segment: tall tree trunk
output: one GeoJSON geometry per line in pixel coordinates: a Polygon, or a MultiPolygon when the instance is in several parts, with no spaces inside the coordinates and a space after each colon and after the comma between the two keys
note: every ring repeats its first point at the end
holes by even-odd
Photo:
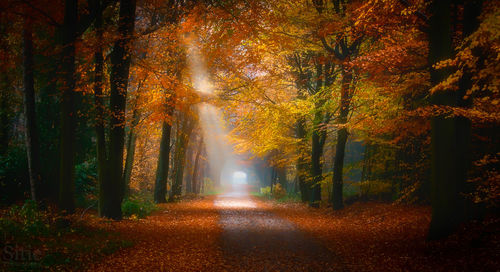
{"type": "Polygon", "coordinates": [[[322,158],[325,134],[324,128],[319,127],[321,124],[322,114],[318,111],[315,115],[314,126],[312,134],[311,165],[311,172],[312,182],[310,192],[310,197],[309,201],[311,207],[319,207],[321,199],[321,182],[323,177],[322,174],[322,165],[321,158],[322,158]]]}
{"type": "MultiPolygon", "coordinates": [[[[461,194],[464,190],[470,161],[468,155],[470,140],[470,120],[463,117],[435,116],[431,121],[431,147],[432,151],[431,170],[431,189],[432,217],[428,235],[429,239],[438,239],[450,235],[464,219],[464,200],[461,194]]],[[[453,56],[451,21],[451,0],[431,1],[431,15],[429,25],[429,64],[432,65],[442,60],[448,59],[453,56]]],[[[470,75],[466,75],[459,81],[459,91],[447,90],[435,92],[431,98],[432,104],[438,105],[466,107],[470,105],[470,101],[464,100],[463,96],[470,85],[470,75]]],[[[477,18],[480,14],[482,1],[465,1],[464,14],[464,35],[470,35],[478,26],[477,18]]],[[[431,82],[434,86],[447,78],[450,74],[450,70],[439,70],[431,69],[431,82]]]]}
{"type": "Polygon", "coordinates": [[[288,184],[286,172],[286,168],[282,167],[277,167],[279,168],[276,168],[277,179],[277,183],[279,183],[282,187],[284,189],[288,191],[288,184]]]}
{"type": "MultiPolygon", "coordinates": [[[[460,163],[457,152],[461,147],[457,145],[456,137],[457,129],[455,118],[446,118],[446,116],[437,116],[432,118],[431,123],[432,150],[431,173],[431,187],[432,217],[429,232],[429,239],[437,239],[448,235],[455,230],[461,220],[460,205],[460,198],[459,194],[464,182],[465,175],[461,175],[460,163]]],[[[450,13],[451,5],[451,0],[436,0],[431,3],[431,13],[429,28],[429,64],[432,65],[442,60],[449,59],[452,55],[452,50],[451,17],[450,13]]],[[[431,100],[432,104],[439,105],[454,105],[456,98],[453,92],[448,90],[437,92],[431,96],[431,100]]],[[[434,86],[443,80],[449,75],[449,71],[431,69],[431,82],[434,86]]]]}
{"type": "MultiPolygon", "coordinates": [[[[299,183],[299,188],[301,195],[301,201],[305,203],[309,202],[310,194],[310,188],[307,182],[307,163],[300,146],[299,146],[297,163],[296,163],[298,183],[299,183]]],[[[306,134],[305,125],[305,121],[302,119],[297,122],[296,127],[296,134],[298,140],[304,141],[306,134]]]]}
{"type": "MultiPolygon", "coordinates": [[[[311,207],[319,207],[321,200],[321,182],[323,178],[322,171],[322,164],[321,160],[323,153],[323,149],[326,138],[326,131],[324,126],[328,123],[329,118],[323,114],[323,110],[321,108],[327,100],[321,97],[320,101],[316,102],[315,109],[316,110],[313,122],[311,157],[311,169],[310,167],[312,182],[310,192],[310,197],[309,202],[311,207]]],[[[323,64],[319,63],[316,66],[316,93],[322,92],[324,87],[327,87],[330,76],[329,71],[330,64],[325,65],[323,70],[323,64]]]]}
{"type": "Polygon", "coordinates": [[[103,205],[102,216],[118,220],[122,219],[121,203],[123,199],[124,190],[123,167],[125,112],[130,63],[131,59],[129,49],[134,32],[136,4],[136,0],[121,0],[120,3],[118,30],[120,37],[115,43],[111,55],[110,97],[110,107],[112,115],[110,121],[110,138],[108,178],[105,181],[107,186],[103,186],[103,205]]]}
{"type": "Polygon", "coordinates": [[[198,146],[195,157],[194,167],[193,172],[191,185],[192,187],[192,192],[196,194],[199,194],[199,183],[198,178],[199,166],[199,162],[203,148],[203,137],[200,137],[198,146]]]}
{"type": "Polygon", "coordinates": [[[135,153],[136,142],[137,136],[136,129],[135,129],[138,124],[140,119],[140,115],[138,110],[134,108],[133,114],[132,121],[129,133],[127,145],[127,153],[125,161],[124,172],[123,176],[125,185],[125,190],[124,194],[127,199],[130,195],[130,180],[132,172],[135,153]]]}
{"type": "MultiPolygon", "coordinates": [[[[331,197],[334,210],[338,210],[343,208],[343,170],[346,144],[348,136],[347,128],[341,127],[337,132],[337,141],[333,169],[333,180],[332,197],[331,197]]],[[[342,126],[346,124],[350,106],[350,92],[352,77],[352,73],[346,67],[342,67],[342,81],[341,92],[340,109],[338,123],[342,126]]]]}
{"type": "MultiPolygon", "coordinates": [[[[94,94],[95,98],[96,116],[96,126],[95,124],[97,143],[98,178],[99,198],[99,215],[103,217],[104,201],[105,201],[103,192],[111,190],[113,188],[103,188],[110,185],[106,183],[107,175],[108,156],[107,154],[105,132],[104,100],[103,93],[103,68],[104,62],[103,58],[102,45],[99,43],[96,49],[95,56],[94,94]]],[[[95,26],[97,34],[97,38],[100,42],[102,39],[102,9],[100,5],[97,12],[95,26]]]]}
{"type": "Polygon", "coordinates": [[[33,50],[32,27],[29,17],[24,21],[23,38],[24,45],[23,50],[23,58],[24,106],[26,130],[26,147],[29,171],[31,197],[33,201],[38,201],[41,197],[39,193],[41,188],[40,166],[39,155],[39,137],[36,122],[34,85],[33,64],[33,50]]]}
{"type": "Polygon", "coordinates": [[[186,152],[189,144],[190,135],[193,127],[193,122],[187,114],[185,114],[182,124],[178,129],[174,160],[175,160],[173,182],[171,191],[169,197],[169,201],[174,201],[181,196],[182,190],[182,186],[184,174],[186,152]]]}
{"type": "Polygon", "coordinates": [[[160,145],[160,150],[157,167],[155,183],[154,190],[154,197],[155,203],[166,203],[166,188],[169,168],[170,150],[171,124],[163,120],[162,133],[160,145]]]}
{"type": "Polygon", "coordinates": [[[170,192],[169,201],[173,202],[177,198],[181,196],[182,189],[182,185],[185,163],[185,157],[187,144],[188,140],[187,140],[185,135],[181,132],[177,141],[176,144],[174,160],[175,160],[173,178],[172,188],[170,192]]]}
{"type": "Polygon", "coordinates": [[[75,206],[74,198],[75,166],[75,120],[75,94],[74,90],[75,86],[75,43],[77,27],[77,0],[65,0],[65,10],[63,30],[63,36],[62,69],[62,78],[64,82],[61,82],[62,95],[61,102],[62,111],[61,112],[61,143],[59,197],[59,208],[73,214],[75,206]]]}

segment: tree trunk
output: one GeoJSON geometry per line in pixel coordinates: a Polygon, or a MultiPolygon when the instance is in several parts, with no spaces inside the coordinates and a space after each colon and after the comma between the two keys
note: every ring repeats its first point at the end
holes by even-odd
{"type": "MultiPolygon", "coordinates": [[[[432,151],[431,170],[431,189],[432,217],[428,235],[429,239],[437,239],[445,237],[452,233],[464,219],[465,202],[462,196],[466,183],[467,171],[470,163],[468,154],[470,143],[470,120],[463,117],[435,116],[431,121],[431,147],[432,151]]],[[[451,16],[450,12],[452,1],[447,0],[433,1],[431,5],[431,14],[429,26],[429,64],[432,65],[442,60],[448,59],[453,56],[451,22],[451,16]]],[[[467,74],[459,81],[459,91],[447,90],[435,92],[431,98],[432,104],[439,105],[465,107],[469,106],[471,101],[462,99],[465,92],[470,86],[470,75],[467,74]]],[[[477,17],[481,12],[481,1],[470,1],[465,4],[464,13],[464,36],[469,35],[474,32],[478,25],[477,17]]],[[[447,78],[450,73],[450,70],[439,70],[431,69],[431,82],[434,86],[447,78]]]]}
{"type": "MultiPolygon", "coordinates": [[[[341,127],[337,132],[337,141],[333,169],[333,180],[332,197],[331,197],[334,210],[338,210],[343,208],[343,170],[346,144],[348,136],[347,128],[341,127]]],[[[350,106],[350,91],[352,78],[352,74],[347,68],[343,67],[342,74],[342,81],[341,92],[340,109],[338,122],[341,126],[346,124],[350,106]]]]}
{"type": "Polygon", "coordinates": [[[74,91],[75,85],[75,43],[77,27],[77,0],[65,0],[65,10],[63,30],[63,36],[62,69],[62,78],[64,82],[61,82],[61,93],[62,91],[61,105],[62,109],[61,114],[61,142],[59,200],[59,208],[69,213],[73,213],[75,208],[74,196],[75,166],[75,148],[74,144],[75,140],[75,95],[74,91]]]}
{"type": "Polygon", "coordinates": [[[154,197],[155,203],[166,203],[166,188],[169,168],[170,150],[171,125],[165,121],[163,121],[162,129],[162,133],[160,145],[160,151],[158,161],[154,190],[154,197]]]}
{"type": "Polygon", "coordinates": [[[124,195],[127,199],[130,195],[130,180],[132,172],[135,152],[137,134],[135,129],[138,124],[140,119],[140,115],[138,110],[134,108],[133,114],[132,121],[128,138],[127,147],[127,155],[125,161],[124,174],[123,174],[125,186],[125,190],[124,195]]]}
{"type": "Polygon", "coordinates": [[[39,136],[36,122],[34,85],[33,64],[33,50],[32,27],[29,17],[24,21],[23,38],[24,43],[23,52],[23,58],[24,106],[26,130],[26,144],[27,158],[29,170],[30,188],[32,200],[37,201],[41,199],[40,192],[41,186],[40,167],[39,136]]]}
{"type": "Polygon", "coordinates": [[[123,164],[125,113],[127,90],[131,57],[128,51],[134,31],[136,3],[136,0],[120,0],[120,6],[118,28],[120,38],[115,42],[111,56],[110,95],[110,108],[111,112],[110,125],[110,140],[108,172],[108,178],[105,180],[106,184],[102,193],[103,205],[102,216],[118,220],[122,219],[121,203],[123,199],[124,189],[123,168],[123,164]]]}
{"type": "Polygon", "coordinates": [[[184,174],[186,151],[189,144],[190,135],[193,127],[193,122],[187,114],[185,114],[184,119],[181,126],[180,125],[178,129],[174,160],[175,160],[174,173],[173,180],[172,189],[169,196],[169,201],[173,202],[179,197],[181,196],[182,190],[182,185],[184,174]]]}
{"type": "MultiPolygon", "coordinates": [[[[104,104],[102,88],[103,86],[103,70],[104,62],[103,58],[102,45],[98,43],[95,54],[94,94],[96,111],[96,123],[97,153],[98,178],[99,198],[99,205],[98,210],[100,216],[103,216],[103,209],[107,206],[103,203],[105,201],[103,192],[113,190],[110,188],[103,188],[110,185],[106,182],[107,174],[108,157],[106,147],[105,129],[104,104]]],[[[97,13],[95,26],[98,40],[102,40],[102,10],[99,5],[97,13]]]]}
{"type": "MultiPolygon", "coordinates": [[[[310,194],[310,188],[307,182],[307,163],[302,153],[301,146],[299,146],[299,155],[296,166],[297,170],[297,176],[299,185],[299,189],[301,194],[301,201],[305,203],[309,202],[310,194]]],[[[302,119],[297,122],[296,127],[296,133],[297,139],[304,141],[306,134],[305,125],[305,121],[302,119]]]]}
{"type": "Polygon", "coordinates": [[[314,125],[312,136],[312,141],[311,164],[311,172],[312,182],[310,192],[310,197],[309,202],[311,207],[319,207],[321,199],[321,191],[322,171],[322,164],[321,159],[323,151],[324,142],[324,138],[326,133],[323,129],[319,127],[321,124],[322,114],[318,111],[315,116],[314,125]]]}
{"type": "Polygon", "coordinates": [[[169,197],[169,201],[173,202],[177,198],[181,196],[182,189],[182,185],[185,163],[185,158],[187,143],[186,137],[183,132],[181,132],[178,139],[176,144],[174,160],[175,160],[174,169],[173,182],[171,191],[169,197]]]}
{"type": "Polygon", "coordinates": [[[199,194],[199,187],[198,176],[199,166],[199,162],[203,148],[203,137],[200,137],[199,144],[196,152],[194,166],[193,172],[191,185],[192,187],[192,192],[196,194],[199,194]]]}
{"type": "MultiPolygon", "coordinates": [[[[455,118],[446,118],[446,116],[437,116],[432,118],[431,123],[432,150],[431,173],[431,189],[432,217],[429,232],[429,239],[436,239],[447,236],[455,230],[461,220],[459,193],[464,182],[465,175],[461,175],[459,167],[460,163],[457,152],[461,147],[457,146],[456,136],[457,130],[456,122],[455,118]]],[[[450,13],[451,5],[451,0],[441,0],[431,2],[431,15],[429,27],[429,64],[432,65],[442,60],[449,59],[452,55],[452,50],[451,17],[450,13]]],[[[454,92],[448,91],[439,91],[432,95],[431,100],[432,104],[437,105],[454,105],[456,100],[454,92]]],[[[448,77],[449,71],[431,69],[431,82],[433,85],[437,84],[448,77]]]]}

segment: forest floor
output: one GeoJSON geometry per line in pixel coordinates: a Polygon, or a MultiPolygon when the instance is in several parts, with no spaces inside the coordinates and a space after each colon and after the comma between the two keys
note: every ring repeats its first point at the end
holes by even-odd
{"type": "Polygon", "coordinates": [[[425,206],[406,206],[377,203],[357,203],[335,212],[327,208],[314,209],[298,203],[280,203],[246,195],[225,194],[160,205],[160,209],[144,219],[125,219],[119,222],[101,219],[94,215],[85,215],[71,230],[58,237],[40,239],[39,244],[34,246],[45,258],[50,255],[58,261],[48,269],[53,270],[122,271],[498,271],[500,258],[499,231],[500,221],[496,218],[466,225],[456,234],[447,239],[437,242],[428,242],[425,238],[430,218],[430,208],[425,206]]]}
{"type": "Polygon", "coordinates": [[[498,217],[490,218],[480,222],[472,222],[462,226],[458,232],[446,239],[438,241],[427,241],[426,236],[430,220],[430,206],[410,206],[371,202],[365,203],[356,203],[340,211],[334,211],[327,207],[318,209],[312,208],[300,203],[278,203],[273,200],[261,203],[267,210],[280,216],[294,223],[301,230],[312,235],[328,248],[339,256],[343,266],[350,271],[500,271],[500,221],[498,217]]]}

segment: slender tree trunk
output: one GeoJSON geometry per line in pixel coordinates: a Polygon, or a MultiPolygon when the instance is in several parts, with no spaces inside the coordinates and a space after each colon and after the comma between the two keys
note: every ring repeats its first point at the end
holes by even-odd
{"type": "Polygon", "coordinates": [[[123,167],[125,112],[130,63],[131,59],[129,48],[134,31],[136,3],[136,0],[120,0],[120,7],[118,27],[118,32],[121,37],[115,42],[111,56],[110,97],[110,107],[112,115],[110,121],[110,140],[108,177],[102,193],[105,200],[103,204],[102,216],[118,220],[122,219],[121,203],[123,199],[124,190],[123,167]]]}
{"type": "MultiPolygon", "coordinates": [[[[323,178],[322,171],[322,164],[321,160],[323,153],[323,149],[326,137],[326,132],[323,126],[325,123],[323,119],[323,112],[321,108],[324,104],[326,100],[322,99],[315,104],[316,111],[313,122],[311,157],[311,174],[312,182],[310,192],[310,198],[309,202],[311,207],[318,208],[321,201],[321,182],[323,178]]],[[[321,92],[323,87],[326,87],[325,84],[329,75],[327,75],[329,69],[323,69],[323,64],[316,64],[316,93],[321,92]]]]}
{"type": "Polygon", "coordinates": [[[32,200],[36,201],[40,200],[41,179],[40,175],[39,146],[39,136],[36,122],[34,85],[33,64],[33,50],[32,27],[30,19],[25,19],[23,33],[23,39],[24,43],[23,52],[23,63],[24,101],[24,107],[26,130],[26,147],[29,171],[30,186],[31,196],[32,200]]]}
{"type": "Polygon", "coordinates": [[[61,82],[62,95],[61,102],[62,111],[61,114],[61,142],[59,200],[60,209],[73,214],[75,207],[74,199],[75,149],[74,143],[75,141],[75,94],[74,90],[75,86],[75,43],[77,27],[77,0],[65,0],[65,11],[63,31],[63,41],[62,70],[62,78],[64,82],[61,82]]]}
{"type": "Polygon", "coordinates": [[[321,200],[321,182],[323,178],[322,171],[322,164],[321,159],[323,154],[323,150],[326,137],[326,132],[323,127],[319,127],[324,124],[323,120],[323,114],[318,110],[315,115],[313,132],[312,133],[311,165],[311,172],[312,182],[310,192],[310,197],[309,202],[311,207],[318,208],[321,200]]]}
{"type": "Polygon", "coordinates": [[[185,113],[184,119],[180,127],[179,125],[174,158],[175,162],[172,189],[169,196],[169,201],[174,201],[181,196],[182,190],[182,186],[184,174],[186,152],[189,144],[190,135],[193,127],[193,122],[185,113]]]}
{"type": "MultiPolygon", "coordinates": [[[[106,183],[107,173],[108,158],[106,146],[105,129],[104,103],[103,90],[103,70],[104,62],[103,58],[102,45],[98,43],[95,54],[94,94],[96,111],[96,123],[95,128],[96,130],[97,146],[98,186],[99,190],[99,215],[103,217],[103,210],[106,206],[104,203],[105,200],[103,192],[111,190],[113,188],[104,188],[110,184],[106,183]]],[[[100,5],[97,13],[95,25],[97,34],[97,38],[100,42],[102,39],[102,10],[100,5]]]]}
{"type": "Polygon", "coordinates": [[[181,196],[182,189],[182,185],[185,163],[185,158],[187,143],[188,141],[181,131],[178,139],[176,144],[174,160],[175,160],[173,182],[172,187],[169,198],[169,201],[174,202],[176,198],[181,196]]]}
{"type": "MultiPolygon", "coordinates": [[[[301,147],[299,147],[299,155],[296,166],[297,168],[297,175],[301,196],[301,200],[305,203],[309,201],[310,195],[309,184],[307,184],[307,163],[302,153],[301,147]]],[[[296,131],[297,139],[304,141],[306,135],[305,126],[305,121],[302,119],[297,122],[296,127],[296,131]]]]}
{"type": "Polygon", "coordinates": [[[132,121],[128,138],[127,147],[127,153],[125,161],[124,172],[123,176],[125,185],[125,198],[128,198],[130,195],[130,180],[132,172],[134,160],[136,144],[137,134],[135,129],[138,124],[140,119],[140,115],[138,110],[134,108],[133,114],[132,121]]]}
{"type": "Polygon", "coordinates": [[[200,137],[198,146],[195,157],[194,167],[193,172],[191,185],[192,187],[192,192],[196,194],[199,194],[199,187],[198,176],[199,166],[199,162],[203,148],[203,137],[200,137]]]}
{"type": "MultiPolygon", "coordinates": [[[[337,142],[334,161],[333,172],[332,204],[334,210],[338,210],[343,208],[343,170],[346,144],[348,136],[347,128],[341,127],[337,132],[337,142]]],[[[342,81],[341,92],[340,109],[338,122],[341,126],[346,124],[350,106],[350,92],[352,77],[352,75],[348,68],[343,67],[342,74],[342,81]]]]}
{"type": "Polygon", "coordinates": [[[286,169],[282,167],[278,167],[276,170],[277,177],[278,183],[280,183],[283,189],[287,190],[288,192],[288,183],[286,173],[286,169]]]}
{"type": "Polygon", "coordinates": [[[186,150],[186,159],[185,166],[186,170],[184,171],[183,184],[185,191],[186,194],[191,193],[193,192],[192,187],[192,173],[193,167],[192,162],[194,161],[195,151],[196,153],[195,147],[191,146],[188,146],[186,150]]]}
{"type": "Polygon", "coordinates": [[[166,203],[166,188],[169,168],[170,150],[171,125],[164,120],[162,127],[162,133],[160,145],[160,151],[158,161],[154,190],[154,199],[156,203],[166,203]]]}

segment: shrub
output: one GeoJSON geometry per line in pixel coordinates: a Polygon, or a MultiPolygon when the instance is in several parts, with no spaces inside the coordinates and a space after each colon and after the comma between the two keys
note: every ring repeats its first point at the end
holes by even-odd
{"type": "Polygon", "coordinates": [[[91,159],[75,166],[75,190],[76,202],[77,206],[86,208],[95,201],[91,200],[96,197],[97,193],[97,163],[95,159],[91,159]]]}
{"type": "Polygon", "coordinates": [[[260,189],[260,193],[261,195],[269,198],[271,195],[271,187],[269,186],[265,187],[261,187],[260,189]]]}
{"type": "Polygon", "coordinates": [[[47,235],[49,231],[48,219],[46,215],[39,211],[35,202],[31,200],[27,200],[21,207],[16,205],[11,208],[6,216],[1,218],[0,223],[0,231],[6,235],[13,237],[31,237],[47,235]]]}
{"type": "Polygon", "coordinates": [[[391,192],[391,183],[387,181],[381,180],[369,180],[360,182],[352,184],[359,187],[360,197],[363,199],[371,199],[375,198],[382,199],[390,198],[391,192]]]}
{"type": "Polygon", "coordinates": [[[283,186],[279,183],[278,183],[274,185],[273,186],[272,195],[274,199],[280,199],[284,198],[287,194],[286,189],[282,187],[283,186]]]}
{"type": "Polygon", "coordinates": [[[157,210],[157,206],[150,200],[140,199],[126,199],[122,204],[122,209],[123,215],[126,217],[137,218],[144,218],[149,215],[154,211],[157,210]]]}

